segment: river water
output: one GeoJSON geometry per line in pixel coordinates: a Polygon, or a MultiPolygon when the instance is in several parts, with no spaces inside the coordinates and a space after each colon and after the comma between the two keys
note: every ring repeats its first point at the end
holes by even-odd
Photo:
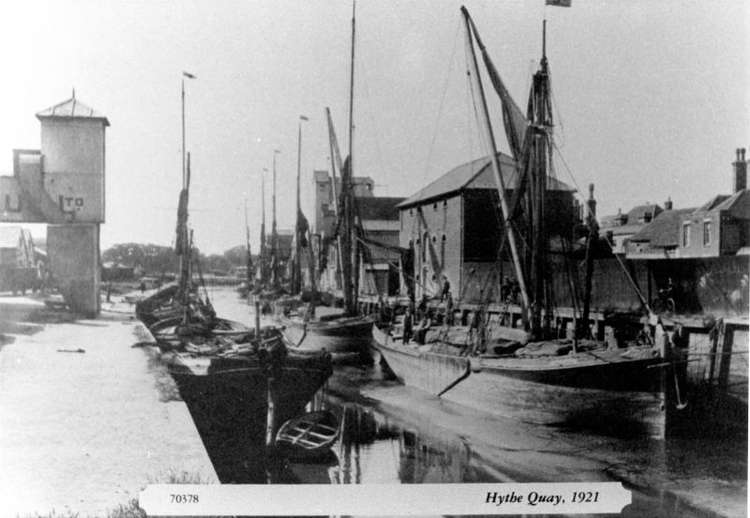
{"type": "MultiPolygon", "coordinates": [[[[427,483],[620,481],[633,492],[633,502],[621,515],[630,517],[745,516],[747,503],[747,437],[705,437],[688,439],[662,440],[594,435],[587,431],[530,425],[514,419],[502,419],[451,403],[399,384],[376,360],[373,365],[339,365],[314,406],[331,410],[341,419],[343,432],[326,460],[317,464],[273,463],[267,466],[264,480],[257,480],[257,471],[243,482],[359,484],[390,483],[415,484],[427,483]]],[[[251,323],[254,318],[250,308],[230,290],[214,290],[212,296],[219,315],[251,323]]]]}

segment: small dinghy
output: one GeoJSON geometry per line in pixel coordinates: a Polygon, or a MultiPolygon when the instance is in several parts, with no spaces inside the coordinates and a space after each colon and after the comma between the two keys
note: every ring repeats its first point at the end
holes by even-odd
{"type": "Polygon", "coordinates": [[[338,437],[340,431],[338,417],[329,411],[315,411],[286,421],[279,430],[276,437],[276,446],[279,451],[289,458],[310,460],[324,457],[330,452],[330,448],[338,437]]]}

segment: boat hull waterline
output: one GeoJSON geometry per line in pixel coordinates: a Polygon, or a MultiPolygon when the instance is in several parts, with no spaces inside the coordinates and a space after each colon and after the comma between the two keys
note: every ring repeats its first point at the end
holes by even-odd
{"type": "Polygon", "coordinates": [[[304,323],[300,320],[284,317],[280,317],[279,322],[284,328],[283,333],[286,339],[293,344],[299,344],[297,348],[301,350],[330,352],[335,357],[348,354],[368,357],[372,339],[372,329],[375,319],[371,317],[348,317],[304,323]]]}
{"type": "Polygon", "coordinates": [[[266,443],[269,389],[273,391],[275,423],[280,424],[304,412],[305,407],[330,376],[332,372],[329,355],[289,351],[281,366],[275,370],[256,358],[190,358],[180,354],[167,357],[170,372],[188,409],[219,478],[223,483],[244,481],[240,477],[253,457],[265,449],[266,443]]]}
{"type": "Polygon", "coordinates": [[[565,356],[552,365],[540,365],[539,359],[466,357],[427,351],[430,346],[416,347],[396,342],[384,331],[375,326],[372,331],[375,344],[393,372],[401,382],[453,402],[495,415],[535,424],[590,428],[601,431],[663,438],[666,432],[666,404],[662,382],[663,372],[657,365],[662,361],[657,357],[615,362],[608,362],[591,355],[591,361],[578,361],[576,366],[565,366],[565,356]]]}

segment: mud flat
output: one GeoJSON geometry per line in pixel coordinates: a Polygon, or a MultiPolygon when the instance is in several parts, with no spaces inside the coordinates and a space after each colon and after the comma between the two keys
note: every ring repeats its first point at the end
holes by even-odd
{"type": "MultiPolygon", "coordinates": [[[[0,332],[11,339],[0,350],[0,496],[3,517],[56,513],[78,513],[82,516],[106,515],[107,511],[129,502],[149,482],[166,482],[185,473],[193,480],[216,482],[216,476],[185,405],[177,397],[170,377],[148,349],[131,347],[138,340],[135,330],[139,324],[127,318],[87,320],[40,324],[11,323],[6,312],[0,317],[8,323],[0,332]]],[[[22,314],[24,309],[39,309],[25,302],[25,308],[16,308],[12,314],[22,314]]]]}

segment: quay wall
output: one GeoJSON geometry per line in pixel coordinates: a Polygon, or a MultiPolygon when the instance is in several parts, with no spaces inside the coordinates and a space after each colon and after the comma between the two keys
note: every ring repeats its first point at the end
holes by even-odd
{"type": "MultiPolygon", "coordinates": [[[[671,278],[673,288],[671,295],[675,303],[677,314],[710,314],[715,316],[744,315],[748,313],[750,258],[742,256],[698,259],[622,260],[622,264],[614,257],[596,259],[592,281],[591,306],[594,310],[605,312],[632,312],[641,310],[641,301],[625,271],[626,270],[641,294],[648,303],[652,304],[659,299],[659,290],[666,289],[671,278]]],[[[462,264],[459,277],[462,282],[454,283],[450,277],[453,294],[459,304],[502,303],[501,286],[506,278],[515,279],[512,265],[508,260],[500,263],[488,262],[466,262],[462,264]]],[[[570,278],[578,288],[579,300],[582,300],[585,269],[584,261],[580,261],[569,271],[563,261],[552,261],[553,294],[559,307],[573,307],[573,302],[570,296],[570,278]]],[[[421,291],[429,298],[439,296],[439,287],[435,285],[421,291]]]]}

